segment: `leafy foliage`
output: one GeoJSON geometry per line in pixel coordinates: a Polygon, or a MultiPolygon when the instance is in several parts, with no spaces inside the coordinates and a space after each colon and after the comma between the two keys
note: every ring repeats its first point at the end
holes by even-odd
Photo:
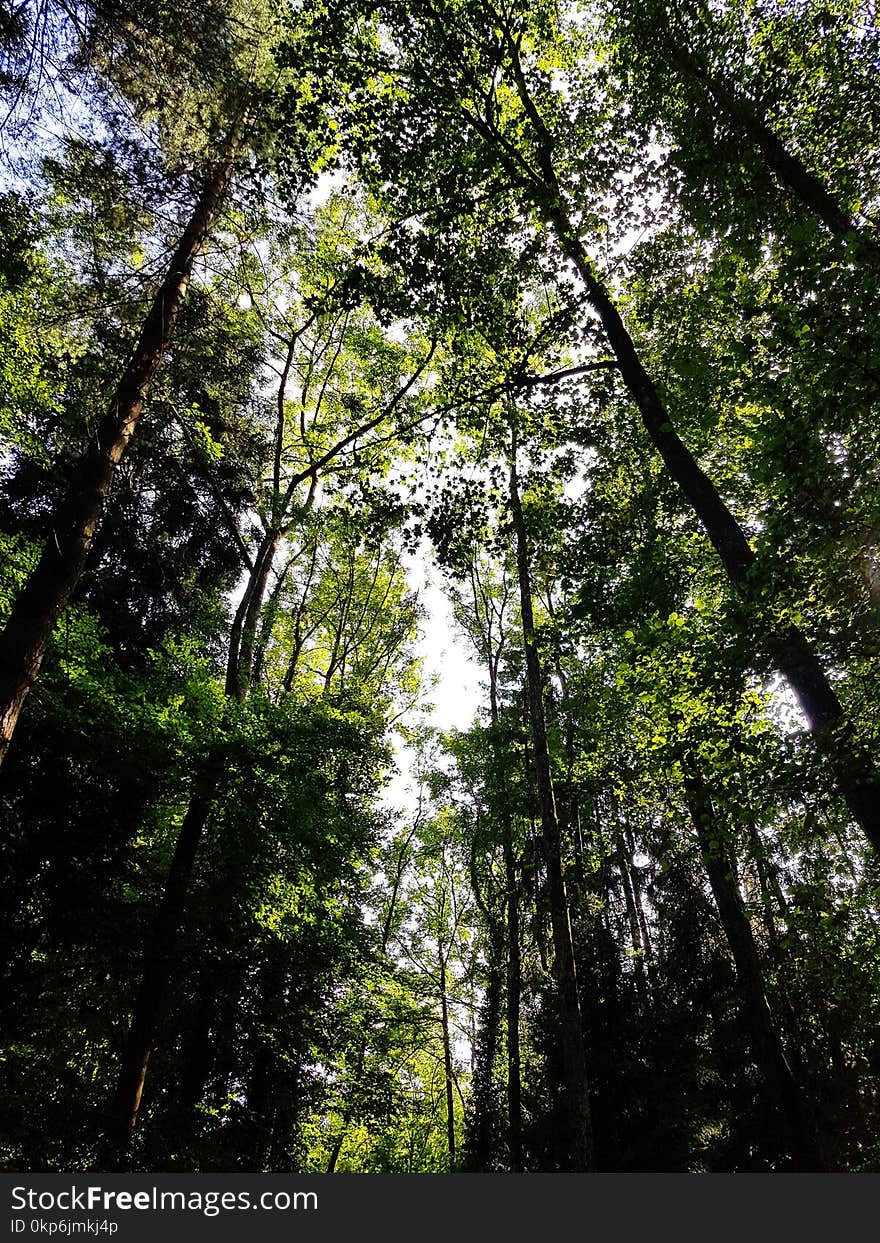
{"type": "Polygon", "coordinates": [[[0,1151],[8,1168],[407,1172],[565,1170],[587,1162],[604,1171],[877,1170],[880,985],[876,821],[880,608],[877,29],[862,1],[756,2],[382,0],[378,3],[153,5],[80,0],[0,9],[5,174],[0,204],[0,619],[23,600],[78,479],[211,170],[230,173],[132,436],[120,449],[82,573],[68,596],[0,773],[3,1091],[0,1151]],[[470,672],[450,693],[473,707],[469,726],[442,731],[432,717],[423,657],[440,644],[433,594],[415,589],[426,565],[438,573],[470,672]],[[580,1153],[569,1143],[575,1106],[591,1133],[580,1153]],[[583,1044],[587,1074],[571,1076],[571,1041],[583,1044]]]}

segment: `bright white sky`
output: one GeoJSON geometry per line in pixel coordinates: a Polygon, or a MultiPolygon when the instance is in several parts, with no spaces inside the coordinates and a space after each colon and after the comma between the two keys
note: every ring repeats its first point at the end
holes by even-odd
{"type": "MultiPolygon", "coordinates": [[[[473,659],[467,642],[455,623],[451,604],[442,587],[442,576],[432,564],[429,550],[423,547],[418,555],[406,557],[407,575],[411,588],[417,592],[425,613],[415,653],[422,662],[422,694],[420,704],[406,718],[407,723],[418,719],[441,730],[465,730],[470,726],[483,699],[481,670],[473,659]]],[[[412,773],[414,754],[397,736],[394,746],[398,770],[383,793],[381,801],[387,807],[406,813],[416,805],[417,794],[412,773]]]]}
{"type": "Polygon", "coordinates": [[[423,562],[409,569],[410,581],[418,591],[427,615],[423,624],[423,635],[418,647],[418,654],[423,661],[423,676],[426,687],[426,698],[433,704],[432,721],[439,729],[468,729],[483,697],[481,687],[482,672],[471,656],[469,646],[456,626],[451,605],[440,584],[440,576],[423,562]],[[436,684],[432,689],[430,684],[435,677],[436,684]]]}

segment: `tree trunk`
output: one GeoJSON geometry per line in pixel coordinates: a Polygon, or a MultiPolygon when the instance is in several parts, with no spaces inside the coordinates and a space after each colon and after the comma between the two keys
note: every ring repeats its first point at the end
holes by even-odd
{"type": "Polygon", "coordinates": [[[171,339],[197,256],[204,245],[232,171],[232,153],[225,163],[208,171],[197,202],[172,259],[167,275],[157,290],[125,371],[95,436],[75,470],[66,493],[52,516],[50,532],[38,563],[13,606],[0,639],[0,765],[5,756],[27,694],[39,674],[51,634],[80,577],[103,504],[117,466],[137,426],[147,396],[171,339]]]}
{"type": "Polygon", "coordinates": [[[767,1001],[760,961],[751,926],[743,906],[722,827],[718,822],[708,791],[699,775],[691,773],[683,778],[688,806],[697,833],[701,854],[717,909],[734,962],[741,1003],[751,1032],[755,1057],[787,1132],[793,1160],[800,1171],[827,1169],[809,1112],[786,1056],[767,1001]]]}
{"type": "MultiPolygon", "coordinates": [[[[260,1170],[271,1168],[277,1121],[283,1111],[279,1109],[279,1089],[276,1072],[278,1064],[272,1040],[267,1038],[259,1019],[255,1018],[255,1025],[249,1037],[247,1053],[250,1060],[250,1072],[246,1086],[247,1129],[250,1165],[260,1170]]],[[[260,965],[256,986],[258,1015],[270,1015],[280,1005],[285,991],[286,969],[283,957],[270,957],[260,965]]]]}
{"type": "Polygon", "coordinates": [[[653,953],[649,930],[645,913],[640,870],[633,862],[636,851],[635,839],[628,825],[624,822],[623,831],[630,867],[629,871],[636,907],[636,912],[639,924],[644,958],[649,981],[652,985],[655,983],[652,969],[653,965],[653,953]]]}
{"type": "Polygon", "coordinates": [[[276,528],[266,532],[260,546],[243,596],[236,611],[230,633],[230,643],[227,664],[225,694],[241,703],[246,696],[252,680],[254,649],[260,615],[276,552],[281,539],[281,532],[276,528]]]}
{"type": "Polygon", "coordinates": [[[202,778],[194,791],[182,823],[153,930],[125,1046],[110,1118],[109,1132],[111,1140],[122,1149],[127,1145],[136,1125],[149,1058],[154,1044],[175,959],[176,944],[199,842],[207,822],[213,798],[213,784],[202,778]]]}
{"type": "Polygon", "coordinates": [[[529,716],[534,753],[534,764],[538,793],[554,953],[554,968],[559,1000],[568,1133],[564,1162],[567,1169],[588,1171],[592,1166],[592,1142],[588,1076],[571,929],[562,861],[560,836],[550,764],[543,696],[543,676],[535,639],[527,535],[520,501],[516,464],[516,443],[514,435],[510,463],[510,503],[515,535],[526,667],[529,716]]]}
{"type": "Polygon", "coordinates": [[[489,925],[486,983],[478,1040],[471,1043],[476,1055],[472,1057],[472,1093],[473,1120],[469,1145],[469,1168],[477,1172],[488,1172],[493,1160],[494,1070],[500,1039],[504,974],[504,929],[500,919],[494,918],[489,925]]]}
{"type": "Polygon", "coordinates": [[[701,83],[730,123],[755,145],[778,180],[834,234],[840,237],[854,236],[858,238],[861,249],[875,263],[880,257],[880,251],[817,175],[811,172],[795,154],[791,153],[766,120],[752,104],[714,75],[700,57],[676,41],[670,32],[669,43],[675,63],[684,76],[701,83]]]}
{"type": "Polygon", "coordinates": [[[438,937],[437,946],[441,1008],[441,1021],[444,1056],[447,1138],[450,1172],[454,1170],[456,1153],[454,1107],[454,1083],[447,994],[447,984],[446,961],[443,955],[442,942],[438,937]]]}
{"type": "Polygon", "coordinates": [[[645,953],[642,941],[641,929],[636,908],[636,900],[632,885],[630,865],[627,859],[622,835],[618,830],[615,834],[615,858],[620,876],[630,933],[637,992],[643,1009],[647,1009],[648,1000],[645,970],[645,953]]]}
{"type": "Polygon", "coordinates": [[[511,1170],[520,1173],[523,1168],[522,1131],[520,1025],[521,983],[519,881],[514,846],[512,817],[501,742],[496,663],[491,654],[488,662],[493,760],[497,785],[498,808],[501,821],[505,879],[507,925],[506,1005],[508,1086],[507,1097],[508,1111],[508,1142],[511,1170]]]}
{"type": "Polygon", "coordinates": [[[191,1027],[182,1054],[182,1066],[177,1089],[178,1103],[184,1116],[191,1114],[203,1099],[216,1055],[216,1044],[212,1030],[216,1009],[216,994],[218,982],[214,972],[205,965],[199,976],[196,1004],[191,1027]]]}
{"type": "MultiPolygon", "coordinates": [[[[544,184],[530,188],[534,203],[556,235],[562,251],[583,280],[587,299],[600,319],[623,380],[641,416],[645,428],[669,472],[706,531],[738,593],[755,606],[756,557],[743,530],[676,431],[653,379],[649,376],[607,288],[602,283],[564,207],[564,197],[554,168],[552,139],[528,90],[516,45],[509,39],[513,71],[520,100],[534,130],[537,160],[544,184]]],[[[810,645],[796,626],[780,632],[765,626],[763,640],[767,651],[791,686],[810,725],[828,759],[839,788],[852,815],[876,850],[880,853],[880,777],[872,757],[858,743],[835,692],[810,645]]],[[[511,170],[521,177],[521,168],[512,163],[511,170]]]]}

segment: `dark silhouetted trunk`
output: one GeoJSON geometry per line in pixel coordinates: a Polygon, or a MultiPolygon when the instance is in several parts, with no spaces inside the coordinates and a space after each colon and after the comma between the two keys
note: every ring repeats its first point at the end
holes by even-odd
{"type": "Polygon", "coordinates": [[[824,1170],[826,1166],[808,1109],[790,1066],[768,1005],[760,961],[751,926],[742,902],[723,828],[718,822],[709,794],[701,778],[692,772],[684,780],[689,811],[697,832],[701,855],[721,922],[734,962],[741,1003],[751,1034],[756,1063],[761,1071],[786,1130],[793,1159],[799,1170],[824,1170]]]}
{"type": "Polygon", "coordinates": [[[642,932],[636,908],[636,897],[633,889],[630,866],[622,836],[618,831],[615,837],[615,858],[620,876],[630,934],[637,991],[643,1008],[647,1008],[648,1000],[644,958],[645,954],[642,938],[642,932]]]}
{"type": "Polygon", "coordinates": [[[258,973],[256,1015],[263,1017],[255,1019],[255,1027],[248,1042],[250,1070],[246,1091],[249,1160],[253,1168],[268,1169],[273,1161],[277,1121],[287,1113],[285,1120],[294,1130],[295,1120],[288,1111],[279,1109],[279,1086],[276,1080],[277,1058],[274,1039],[270,1033],[280,1026],[279,1016],[285,991],[286,971],[283,959],[271,958],[262,964],[258,973]]]}
{"type": "Polygon", "coordinates": [[[447,1140],[450,1172],[455,1167],[456,1147],[454,1105],[454,1084],[447,990],[447,980],[446,961],[443,954],[442,941],[438,938],[437,947],[441,1009],[441,1024],[444,1055],[447,1140]]]}
{"type": "Polygon", "coordinates": [[[700,82],[711,96],[715,104],[731,125],[756,146],[779,181],[834,234],[841,237],[856,236],[863,252],[875,262],[880,258],[880,251],[872,240],[864,234],[855,220],[841,205],[819,176],[809,170],[799,158],[789,150],[755,106],[715,75],[698,55],[683,46],[670,34],[669,43],[675,63],[684,76],[700,82]]]}
{"type": "Polygon", "coordinates": [[[227,665],[225,694],[241,702],[246,696],[252,680],[254,657],[254,650],[259,622],[268,583],[274,560],[281,538],[281,532],[276,529],[269,529],[262,540],[243,596],[236,611],[230,632],[230,641],[227,665]]]}
{"type": "Polygon", "coordinates": [[[588,1076],[571,929],[562,860],[560,833],[551,773],[543,695],[543,676],[535,639],[527,535],[520,500],[516,464],[516,444],[514,436],[510,465],[510,505],[515,535],[527,680],[527,692],[534,764],[540,813],[554,956],[554,973],[558,991],[565,1086],[564,1095],[568,1132],[562,1158],[566,1168],[573,1170],[589,1170],[592,1166],[592,1144],[588,1076]]]}
{"type": "Polygon", "coordinates": [[[511,1168],[515,1173],[523,1170],[522,1129],[522,1102],[520,1036],[521,976],[519,898],[519,881],[509,821],[503,840],[505,873],[507,924],[506,1014],[508,1083],[508,1141],[511,1168]]]}
{"type": "Polygon", "coordinates": [[[511,1169],[516,1173],[523,1169],[521,1062],[519,1025],[520,1021],[521,987],[519,881],[514,844],[512,815],[501,741],[496,662],[490,652],[488,663],[493,760],[497,788],[498,810],[501,823],[504,864],[507,926],[506,1005],[508,1086],[508,1143],[511,1169]]]}
{"type": "MultiPolygon", "coordinates": [[[[622,378],[642,418],[643,425],[671,475],[704,528],[738,593],[754,604],[755,555],[742,528],[678,434],[654,382],[646,370],[610,294],[598,274],[566,210],[553,159],[553,141],[530,94],[520,63],[518,47],[508,32],[508,44],[519,98],[534,130],[536,157],[543,185],[530,187],[536,205],[557,236],[562,252],[576,269],[584,284],[587,300],[599,317],[622,378]]],[[[876,850],[880,853],[880,780],[873,757],[858,743],[835,692],[810,644],[795,626],[779,631],[767,626],[763,636],[765,648],[794,691],[810,727],[824,751],[849,810],[876,850]]],[[[512,161],[511,170],[521,177],[522,169],[512,161]]]]}
{"type": "Polygon", "coordinates": [[[49,535],[38,563],[14,603],[0,639],[0,765],[5,756],[27,694],[39,674],[51,634],[80,577],[115,469],[134,433],[151,386],[171,339],[196,259],[204,245],[232,171],[232,155],[226,163],[208,172],[200,195],[164,278],[154,297],[137,342],[109,406],[99,424],[96,435],[74,471],[66,493],[51,518],[49,535]]]}
{"type": "Polygon", "coordinates": [[[646,968],[649,980],[654,983],[652,972],[653,962],[653,950],[646,916],[642,889],[641,870],[634,862],[636,851],[635,839],[627,824],[624,822],[623,833],[629,866],[629,873],[633,891],[641,936],[641,941],[646,968]]]}
{"type": "Polygon", "coordinates": [[[174,968],[178,936],[198,846],[209,817],[213,793],[212,784],[203,779],[193,794],[183,820],[145,959],[141,980],[126,1041],[112,1109],[109,1130],[111,1140],[122,1149],[127,1144],[136,1125],[148,1063],[156,1038],[171,975],[174,968]]]}
{"type": "MultiPolygon", "coordinates": [[[[642,365],[632,341],[605,287],[597,280],[585,250],[560,211],[554,213],[563,245],[586,284],[589,300],[599,314],[618,363],[620,372],[641,414],[644,426],[668,469],[700,521],[722,561],[734,586],[747,601],[754,597],[750,573],[757,560],[742,529],[675,430],[655,386],[642,365]]],[[[880,852],[880,779],[868,754],[860,750],[836,694],[809,643],[794,625],[781,632],[765,631],[765,648],[793,689],[810,727],[821,743],[851,813],[873,845],[880,852]]]]}
{"type": "Polygon", "coordinates": [[[495,1063],[500,1045],[505,953],[504,948],[504,927],[502,921],[483,909],[489,928],[485,991],[480,1016],[479,1036],[476,1046],[472,1075],[471,1105],[473,1109],[472,1130],[468,1145],[468,1167],[478,1172],[485,1172],[491,1168],[493,1157],[493,1136],[495,1063]]]}

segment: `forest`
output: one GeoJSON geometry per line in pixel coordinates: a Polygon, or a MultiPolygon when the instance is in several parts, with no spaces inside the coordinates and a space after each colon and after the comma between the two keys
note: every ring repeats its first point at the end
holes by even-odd
{"type": "Polygon", "coordinates": [[[328,1173],[880,1171],[880,21],[867,0],[0,0],[0,1032],[0,1164],[8,1170],[229,1171],[328,1173]]]}

